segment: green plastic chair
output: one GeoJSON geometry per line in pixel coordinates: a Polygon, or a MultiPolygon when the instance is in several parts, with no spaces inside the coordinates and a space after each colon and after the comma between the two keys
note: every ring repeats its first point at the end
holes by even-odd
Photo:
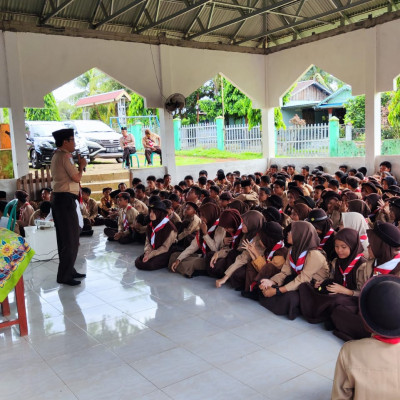
{"type": "Polygon", "coordinates": [[[14,231],[15,226],[17,218],[16,216],[16,212],[18,200],[14,199],[7,203],[3,214],[6,218],[7,216],[9,217],[7,225],[7,229],[14,231]]]}

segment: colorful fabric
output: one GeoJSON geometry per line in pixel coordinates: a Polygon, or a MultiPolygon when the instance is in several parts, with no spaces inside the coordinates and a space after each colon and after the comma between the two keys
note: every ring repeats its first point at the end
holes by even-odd
{"type": "Polygon", "coordinates": [[[357,255],[346,268],[343,272],[343,270],[339,265],[339,269],[343,277],[343,286],[346,287],[347,287],[346,277],[352,270],[356,264],[363,255],[363,253],[361,253],[357,255]]]}
{"type": "Polygon", "coordinates": [[[321,242],[320,241],[320,246],[317,248],[322,249],[323,249],[324,246],[327,241],[331,236],[334,232],[334,231],[331,227],[329,230],[323,238],[321,242]]]}
{"type": "Polygon", "coordinates": [[[390,274],[393,269],[396,268],[400,261],[400,253],[398,253],[393,259],[389,261],[374,268],[374,276],[384,274],[382,275],[390,274]]]}
{"type": "Polygon", "coordinates": [[[31,248],[24,238],[9,230],[4,228],[0,228],[0,302],[4,301],[10,292],[16,285],[23,274],[29,263],[35,253],[31,248]]]}
{"type": "Polygon", "coordinates": [[[297,260],[296,264],[294,263],[291,252],[290,250],[290,265],[293,270],[299,275],[301,272],[304,266],[305,261],[308,251],[309,250],[306,250],[302,252],[297,260]]]}

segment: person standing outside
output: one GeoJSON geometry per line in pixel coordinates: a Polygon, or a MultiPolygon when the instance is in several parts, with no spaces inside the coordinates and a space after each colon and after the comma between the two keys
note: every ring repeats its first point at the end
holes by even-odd
{"type": "Polygon", "coordinates": [[[53,179],[53,194],[52,211],[55,224],[59,259],[59,264],[57,276],[57,282],[72,286],[79,285],[81,282],[76,278],[85,278],[86,274],[81,274],[77,272],[74,266],[78,252],[80,229],[78,214],[79,203],[80,183],[84,169],[87,163],[84,158],[80,158],[78,168],[75,166],[72,154],[75,150],[74,129],[62,129],[52,133],[56,143],[57,149],[53,156],[51,163],[51,172],[53,179]]]}
{"type": "Polygon", "coordinates": [[[145,135],[142,139],[142,143],[145,150],[145,155],[148,165],[152,165],[151,160],[151,155],[152,153],[156,153],[160,155],[160,164],[162,165],[161,143],[161,139],[160,136],[152,132],[148,129],[145,130],[145,135]]]}
{"type": "Polygon", "coordinates": [[[122,136],[120,139],[120,146],[122,147],[123,151],[123,161],[125,164],[127,169],[130,165],[130,154],[132,154],[136,153],[135,140],[132,134],[128,134],[127,129],[126,127],[121,127],[121,132],[122,136]]]}

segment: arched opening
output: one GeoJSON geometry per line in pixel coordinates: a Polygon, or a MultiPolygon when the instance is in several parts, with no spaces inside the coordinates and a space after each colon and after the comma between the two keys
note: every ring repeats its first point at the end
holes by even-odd
{"type": "Polygon", "coordinates": [[[223,74],[219,73],[192,93],[186,99],[186,107],[180,116],[180,122],[175,119],[176,128],[175,145],[177,165],[182,165],[181,157],[192,157],[197,159],[196,163],[223,162],[250,159],[262,158],[261,129],[261,110],[253,108],[252,100],[238,88],[223,74]]]}

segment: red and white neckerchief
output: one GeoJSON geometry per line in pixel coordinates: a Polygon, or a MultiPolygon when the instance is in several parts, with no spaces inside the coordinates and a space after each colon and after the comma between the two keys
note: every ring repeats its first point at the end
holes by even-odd
{"type": "Polygon", "coordinates": [[[159,231],[164,228],[167,223],[169,222],[169,218],[167,217],[165,217],[153,230],[152,223],[150,223],[150,227],[152,230],[150,241],[150,243],[154,250],[155,246],[155,234],[159,231]]]}
{"type": "Polygon", "coordinates": [[[322,249],[328,240],[334,232],[334,231],[331,227],[328,232],[326,234],[321,241],[319,246],[318,249],[322,249]]]}
{"type": "Polygon", "coordinates": [[[360,238],[360,242],[362,243],[368,239],[367,235],[365,234],[363,235],[361,235],[360,238]]]}
{"type": "Polygon", "coordinates": [[[400,261],[400,253],[398,253],[393,259],[385,263],[374,268],[374,272],[373,276],[379,275],[381,274],[385,275],[390,273],[397,265],[400,261]]]}
{"type": "Polygon", "coordinates": [[[147,145],[152,148],[156,145],[155,144],[153,140],[152,139],[148,139],[147,141],[147,145]]]}
{"type": "Polygon", "coordinates": [[[29,204],[30,206],[30,203],[29,202],[25,202],[20,208],[19,213],[19,219],[23,218],[22,217],[22,215],[25,209],[29,204]]]}
{"type": "Polygon", "coordinates": [[[127,214],[126,214],[128,210],[132,208],[129,204],[124,211],[123,214],[123,225],[124,231],[128,230],[129,228],[129,223],[127,218],[127,214]]]}
{"type": "Polygon", "coordinates": [[[283,214],[283,211],[284,210],[280,209],[278,210],[280,214],[283,214]]]}
{"type": "MultiPolygon", "coordinates": [[[[196,238],[199,249],[200,247],[204,256],[206,253],[206,249],[207,245],[204,239],[202,244],[201,245],[200,238],[200,232],[198,231],[196,235],[196,238]]],[[[219,224],[219,219],[217,219],[207,232],[207,234],[209,234],[215,231],[215,230],[219,224]]]]}
{"type": "Polygon", "coordinates": [[[371,336],[375,339],[380,341],[383,342],[391,344],[396,344],[400,343],[400,338],[388,338],[383,336],[377,335],[376,335],[371,336]]]}
{"type": "Polygon", "coordinates": [[[290,257],[289,259],[291,268],[298,274],[300,274],[304,266],[304,264],[308,251],[309,250],[306,250],[302,252],[298,258],[296,264],[294,263],[291,252],[290,250],[290,257]]]}
{"type": "Polygon", "coordinates": [[[241,233],[242,231],[242,223],[241,223],[236,232],[233,236],[232,244],[232,248],[234,248],[234,245],[236,240],[241,233]]]}
{"type": "Polygon", "coordinates": [[[267,258],[267,262],[269,262],[271,261],[273,257],[275,252],[280,249],[284,247],[284,241],[282,240],[278,242],[277,242],[272,249],[267,258]]]}
{"type": "Polygon", "coordinates": [[[363,255],[363,253],[359,253],[346,268],[344,271],[343,271],[341,267],[339,265],[339,269],[343,277],[343,286],[347,288],[346,277],[352,270],[358,261],[363,255]]]}

